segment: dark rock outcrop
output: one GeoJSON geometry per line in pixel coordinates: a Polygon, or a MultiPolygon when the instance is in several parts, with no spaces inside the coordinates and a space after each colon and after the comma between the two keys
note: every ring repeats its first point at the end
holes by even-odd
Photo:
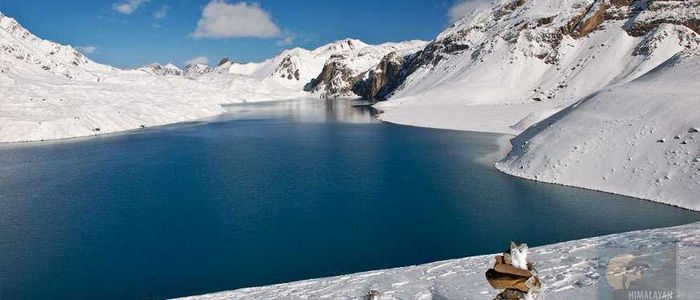
{"type": "Polygon", "coordinates": [[[226,64],[232,61],[229,59],[231,58],[225,57],[221,59],[217,65],[217,66],[221,66],[226,64]]]}
{"type": "Polygon", "coordinates": [[[322,92],[322,97],[326,97],[338,95],[344,95],[348,94],[352,91],[352,87],[359,78],[359,77],[352,77],[352,71],[348,69],[346,65],[342,63],[343,55],[334,55],[327,61],[319,75],[305,86],[304,90],[308,92],[322,92]]]}
{"type": "Polygon", "coordinates": [[[401,56],[396,52],[392,52],[384,57],[380,62],[375,69],[369,70],[365,76],[366,80],[357,81],[353,87],[353,92],[368,100],[386,100],[391,94],[403,81],[410,72],[411,67],[409,62],[412,61],[411,56],[407,57],[401,56]]]}

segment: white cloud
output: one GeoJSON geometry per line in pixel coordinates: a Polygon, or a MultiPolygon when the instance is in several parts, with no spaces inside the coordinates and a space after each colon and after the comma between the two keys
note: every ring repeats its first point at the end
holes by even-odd
{"type": "Polygon", "coordinates": [[[156,11],[153,16],[157,19],[163,19],[167,17],[170,7],[167,5],[162,5],[161,8],[156,11]]]}
{"type": "Polygon", "coordinates": [[[134,12],[142,5],[146,3],[152,1],[150,0],[124,0],[126,1],[119,2],[112,5],[112,9],[122,14],[129,15],[130,15],[134,12]]]}
{"type": "Polygon", "coordinates": [[[448,11],[448,16],[451,23],[479,9],[487,8],[493,4],[493,0],[459,0],[451,6],[448,11]]]}
{"type": "Polygon", "coordinates": [[[95,45],[86,45],[84,46],[76,46],[75,48],[80,52],[87,55],[95,53],[99,50],[99,47],[95,45]]]}
{"type": "Polygon", "coordinates": [[[295,36],[290,34],[278,40],[276,43],[279,46],[288,46],[293,44],[295,40],[295,36]]]}
{"type": "Polygon", "coordinates": [[[258,3],[254,3],[240,2],[231,4],[224,0],[213,0],[204,7],[202,13],[202,17],[198,22],[197,28],[191,35],[196,38],[206,38],[219,39],[249,37],[269,38],[279,36],[281,32],[279,28],[271,19],[269,13],[263,10],[258,3]]]}
{"type": "Polygon", "coordinates": [[[207,57],[203,56],[199,56],[191,59],[185,62],[185,65],[198,64],[202,64],[207,65],[209,64],[209,60],[207,57]]]}

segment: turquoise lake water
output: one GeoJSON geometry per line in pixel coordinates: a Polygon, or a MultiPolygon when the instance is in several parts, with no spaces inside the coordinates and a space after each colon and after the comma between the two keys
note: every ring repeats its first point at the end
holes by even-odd
{"type": "Polygon", "coordinates": [[[399,266],[502,251],[512,239],[534,246],[630,230],[676,225],[700,220],[698,213],[627,197],[568,187],[538,183],[508,176],[492,168],[502,135],[407,127],[375,121],[372,110],[344,101],[308,100],[233,106],[231,115],[206,121],[141,130],[129,133],[57,142],[0,146],[0,299],[158,299],[399,266]]]}

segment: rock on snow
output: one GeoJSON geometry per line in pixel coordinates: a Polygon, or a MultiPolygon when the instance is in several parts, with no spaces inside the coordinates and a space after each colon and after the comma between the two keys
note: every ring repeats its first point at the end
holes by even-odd
{"type": "MultiPolygon", "coordinates": [[[[378,290],[382,295],[380,299],[390,300],[395,299],[458,299],[491,300],[498,292],[490,287],[484,276],[485,272],[493,265],[495,254],[430,263],[422,265],[295,282],[269,286],[244,289],[186,298],[192,300],[277,299],[361,299],[371,290],[378,290]]],[[[612,249],[633,255],[641,253],[651,253],[670,244],[678,246],[677,277],[678,292],[673,299],[691,299],[700,293],[700,273],[697,269],[697,258],[700,253],[700,222],[688,225],[670,228],[639,231],[573,241],[530,249],[529,259],[536,263],[539,275],[545,284],[541,299],[596,299],[598,285],[606,279],[605,259],[601,259],[599,249],[612,249]]]]}

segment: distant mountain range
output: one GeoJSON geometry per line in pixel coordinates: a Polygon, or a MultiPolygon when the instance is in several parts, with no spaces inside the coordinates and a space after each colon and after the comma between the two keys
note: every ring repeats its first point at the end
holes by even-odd
{"type": "MultiPolygon", "coordinates": [[[[198,64],[187,65],[183,70],[172,64],[153,64],[133,70],[124,70],[96,63],[71,47],[40,39],[21,26],[16,20],[0,14],[0,142],[36,141],[94,135],[198,119],[224,113],[221,104],[303,98],[311,95],[303,89],[320,75],[327,61],[345,57],[352,60],[353,64],[369,68],[390,51],[410,48],[416,50],[423,42],[411,42],[373,46],[357,40],[347,39],[328,44],[313,50],[297,48],[283,51],[280,55],[260,63],[239,64],[225,58],[215,67],[198,64]]],[[[319,90],[317,96],[331,96],[319,90]]]]}

